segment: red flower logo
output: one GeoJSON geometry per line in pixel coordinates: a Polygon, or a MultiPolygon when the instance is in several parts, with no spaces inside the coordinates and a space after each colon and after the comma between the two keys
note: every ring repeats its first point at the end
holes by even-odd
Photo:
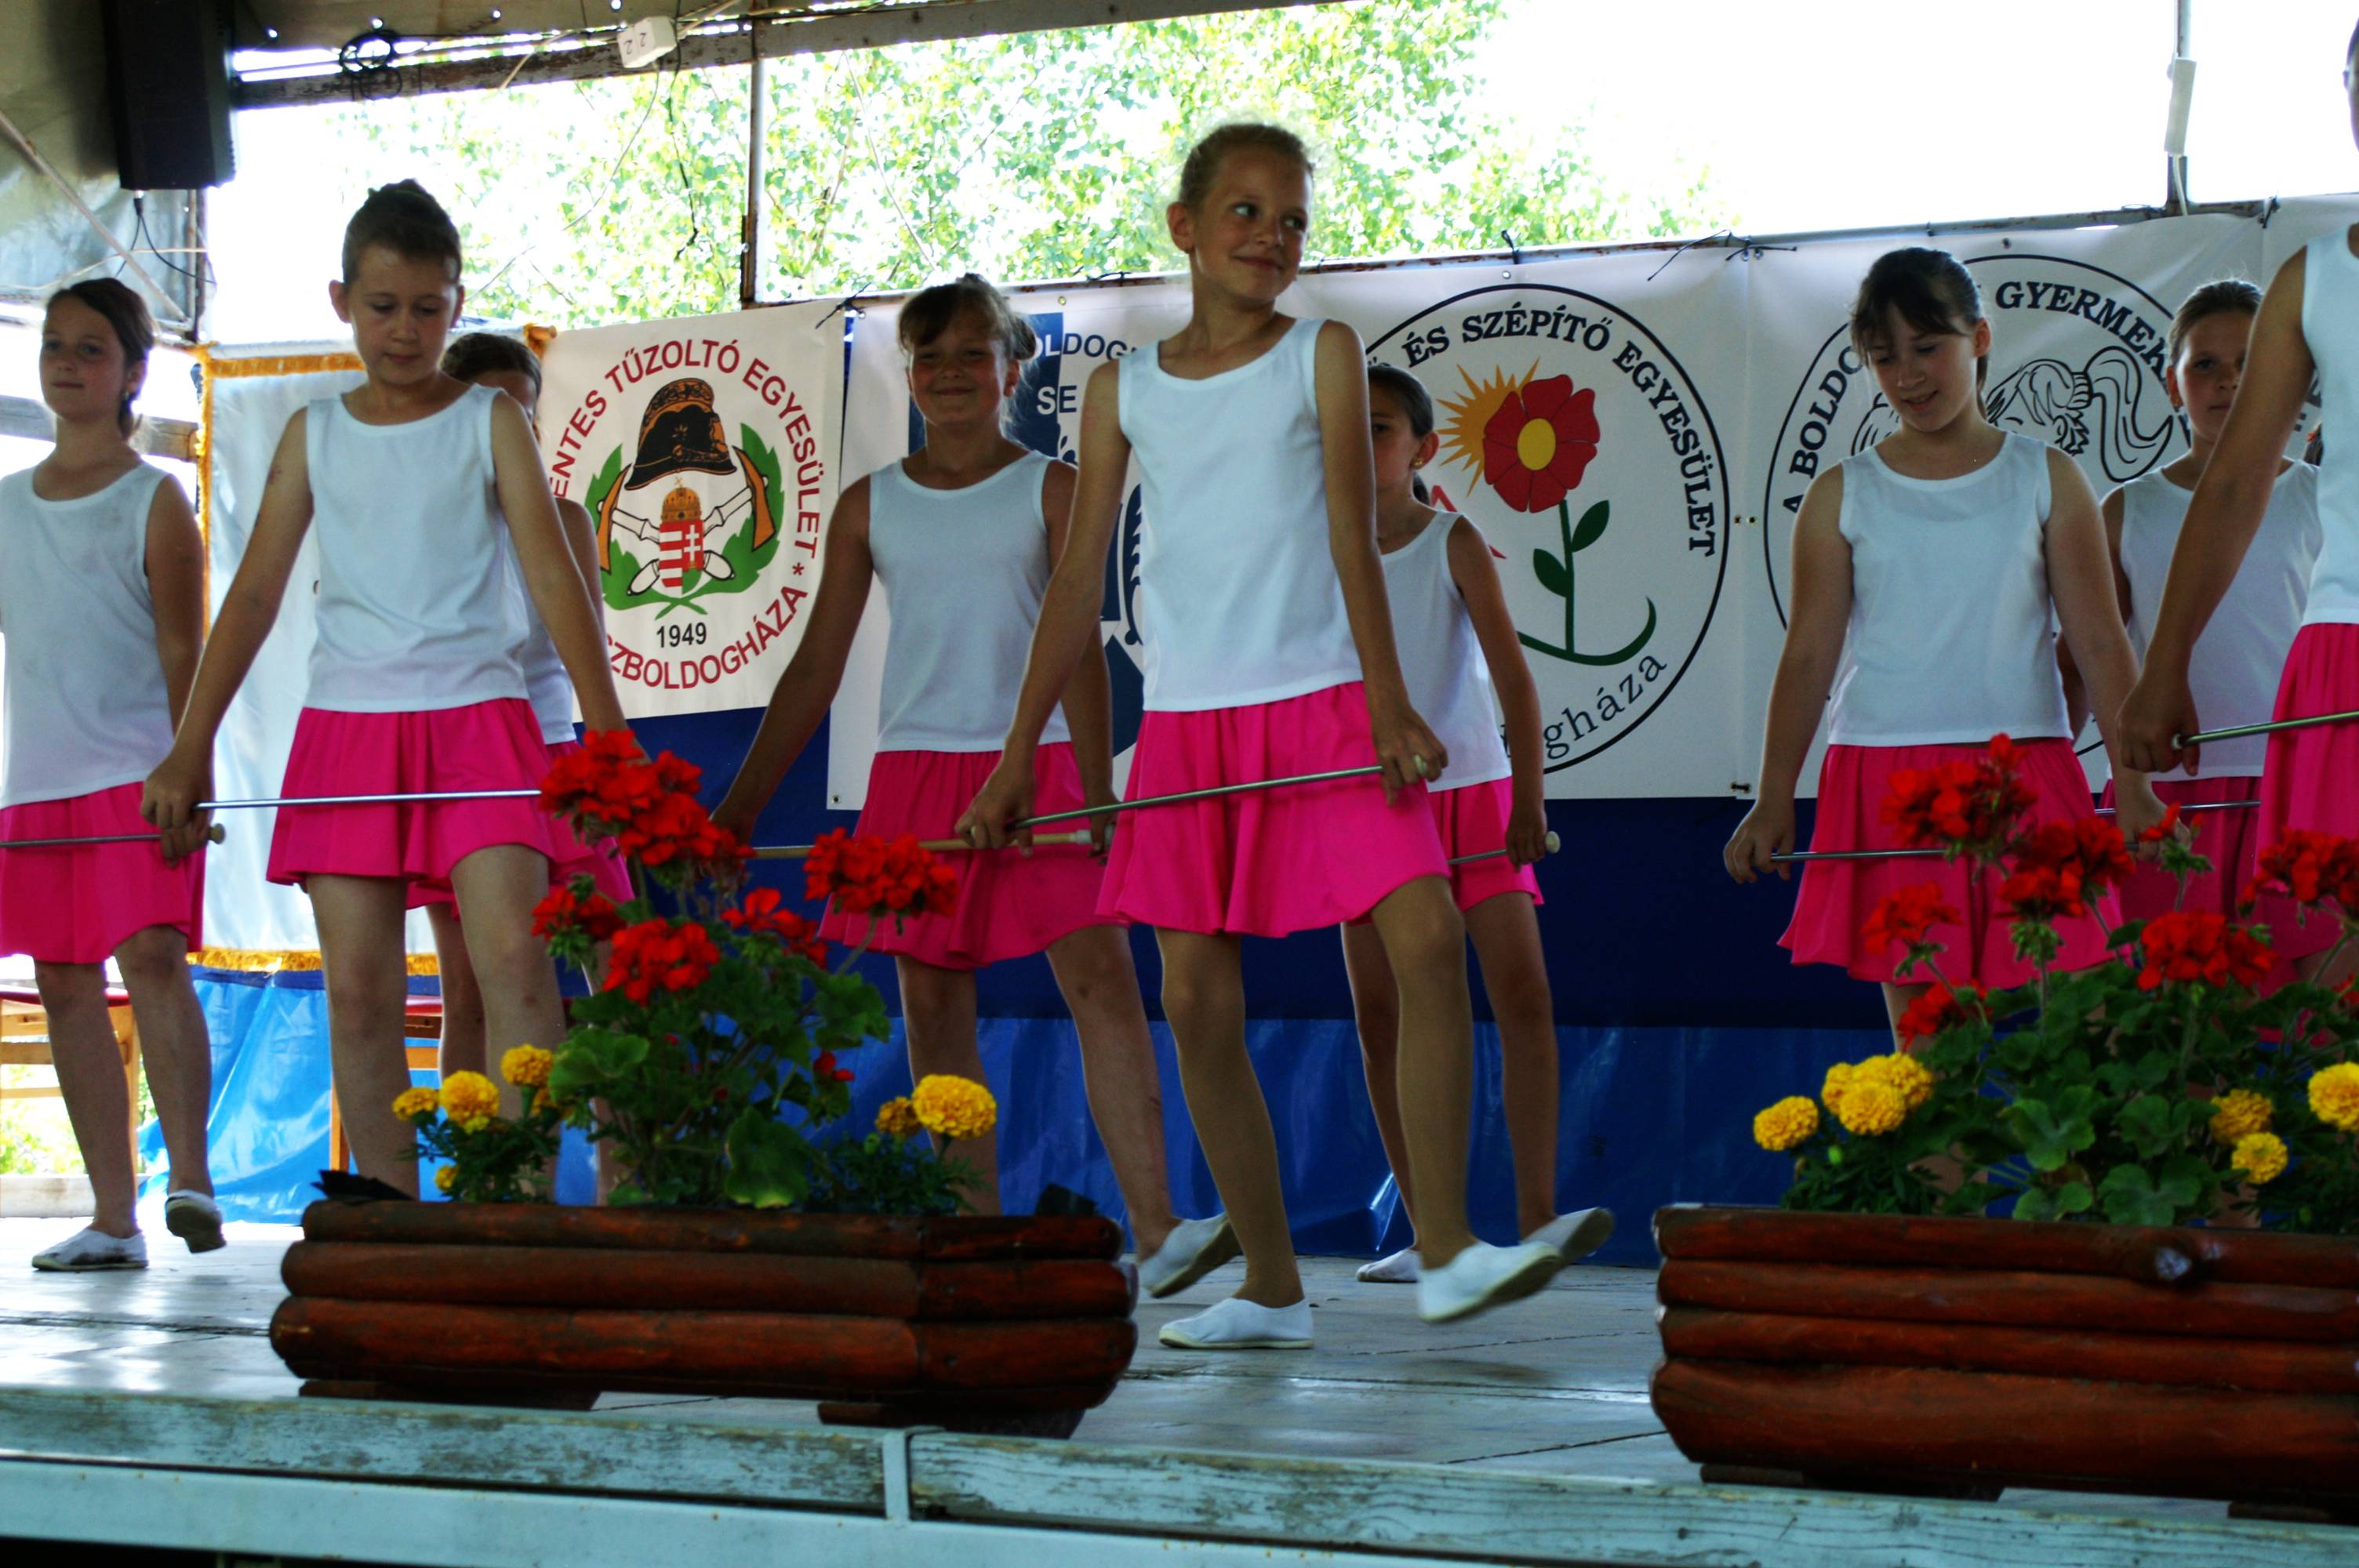
{"type": "Polygon", "coordinates": [[[1580,482],[1588,464],[1597,454],[1601,430],[1594,412],[1595,390],[1573,391],[1570,376],[1560,375],[1534,381],[1508,393],[1484,428],[1484,477],[1507,504],[1521,513],[1539,513],[1557,507],[1580,482]]]}

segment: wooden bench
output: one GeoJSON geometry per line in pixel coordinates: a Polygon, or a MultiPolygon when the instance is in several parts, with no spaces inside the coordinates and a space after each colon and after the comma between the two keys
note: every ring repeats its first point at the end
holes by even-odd
{"type": "MultiPolygon", "coordinates": [[[[0,1065],[55,1066],[50,1044],[48,1016],[37,990],[30,987],[0,986],[0,1065]]],[[[136,1164],[140,1043],[127,993],[116,987],[106,991],[110,1020],[122,1056],[130,1107],[125,1133],[136,1164]]],[[[62,1098],[61,1088],[53,1084],[45,1086],[0,1087],[0,1102],[15,1099],[62,1098]]]]}

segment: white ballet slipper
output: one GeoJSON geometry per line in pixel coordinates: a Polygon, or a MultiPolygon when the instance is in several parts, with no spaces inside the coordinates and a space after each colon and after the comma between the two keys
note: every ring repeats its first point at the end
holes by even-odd
{"type": "Polygon", "coordinates": [[[1163,1325],[1158,1336],[1161,1344],[1171,1347],[1200,1350],[1309,1349],[1312,1345],[1311,1310],[1306,1299],[1286,1307],[1270,1308],[1233,1296],[1201,1313],[1163,1325]]]}
{"type": "Polygon", "coordinates": [[[1604,1207],[1592,1207],[1558,1216],[1523,1238],[1527,1243],[1538,1243],[1555,1248],[1565,1263],[1571,1263],[1596,1250],[1609,1239],[1614,1229],[1614,1215],[1604,1207]]]}
{"type": "Polygon", "coordinates": [[[117,1238],[89,1227],[63,1241],[34,1256],[31,1263],[36,1270],[49,1271],[88,1271],[144,1269],[148,1266],[144,1237],[136,1233],[128,1238],[117,1238]]]}
{"type": "Polygon", "coordinates": [[[172,1234],[182,1238],[191,1253],[206,1252],[224,1247],[222,1210],[211,1195],[188,1190],[168,1192],[164,1211],[165,1227],[172,1234]]]}
{"type": "Polygon", "coordinates": [[[1533,1241],[1503,1248],[1474,1241],[1442,1267],[1421,1266],[1417,1286],[1419,1314],[1425,1322],[1437,1324],[1458,1321],[1539,1291],[1564,1263],[1554,1247],[1533,1241]]]}
{"type": "Polygon", "coordinates": [[[1356,1278],[1360,1282],[1379,1283],[1415,1283],[1419,1278],[1419,1263],[1415,1248],[1406,1248],[1387,1256],[1362,1265],[1356,1271],[1356,1278]]]}
{"type": "Polygon", "coordinates": [[[1137,1261],[1140,1287],[1152,1298],[1161,1298],[1180,1291],[1241,1254],[1241,1246],[1224,1212],[1201,1219],[1183,1221],[1176,1226],[1155,1253],[1137,1261]]]}

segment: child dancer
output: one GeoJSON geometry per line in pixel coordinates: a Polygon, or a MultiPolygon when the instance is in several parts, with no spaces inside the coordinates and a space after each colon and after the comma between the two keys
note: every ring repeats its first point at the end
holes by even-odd
{"type": "Polygon", "coordinates": [[[145,303],[118,280],[75,284],[49,299],[38,352],[41,395],[57,419],[53,451],[37,466],[0,479],[0,632],[6,636],[5,773],[0,775],[0,840],[134,834],[150,841],[49,849],[0,849],[0,952],[31,956],[60,1086],[93,1191],[93,1224],[32,1260],[37,1270],[144,1269],[147,1253],[136,1220],[128,1089],[105,996],[104,962],[115,959],[130,999],[171,1169],[165,1223],[196,1252],[223,1245],[206,1154],[212,1065],[206,1023],[188,974],[186,954],[201,944],[202,863],[199,833],[180,827],[156,840],[138,813],[138,783],[169,747],[202,643],[204,552],[186,496],[167,474],[142,462],[128,440],[155,332],[145,303]]]}
{"type": "MultiPolygon", "coordinates": [[[[2111,492],[2103,509],[2132,643],[2143,657],[2192,491],[2215,449],[2243,375],[2260,290],[2241,279],[2227,279],[2199,287],[2180,308],[2169,330],[2165,387],[2186,418],[2191,448],[2182,458],[2111,492]]],[[[2269,710],[2288,650],[2300,626],[2310,575],[2321,546],[2316,470],[2288,461],[2281,466],[2254,543],[2194,651],[2190,668],[2197,706],[2223,725],[2255,722],[2269,710]]],[[[2228,808],[2189,818],[2196,848],[2215,869],[2187,882],[2183,906],[2234,916],[2243,890],[2253,881],[2260,841],[2257,811],[2228,808]]],[[[2239,801],[2256,794],[2267,739],[2250,736],[2208,747],[2201,778],[2180,768],[2152,780],[2165,805],[2197,806],[2239,801]]],[[[2279,957],[2277,984],[2294,972],[2286,960],[2321,951],[2334,939],[2331,922],[2299,920],[2294,905],[2269,898],[2260,913],[2279,957]]],[[[2120,892],[2125,919],[2149,919],[2182,904],[2179,879],[2147,862],[2120,892]]]]}
{"type": "Polygon", "coordinates": [[[1157,926],[1170,1018],[1191,1117],[1247,1260],[1238,1295],[1161,1329],[1162,1342],[1189,1348],[1309,1347],[1312,1326],[1290,1242],[1270,1121],[1246,1047],[1239,939],[1338,924],[1371,912],[1401,991],[1399,1099],[1419,1203],[1419,1314],[1433,1322],[1462,1317],[1538,1289],[1563,1261],[1552,1246],[1491,1247],[1473,1240],[1463,1213],[1472,1028],[1460,921],[1419,773],[1446,767],[1447,751],[1409,703],[1396,654],[1374,535],[1366,374],[1357,335],[1340,322],[1293,319],[1275,308],[1299,267],[1310,205],[1310,164],[1299,140],[1274,127],[1242,124],[1215,130],[1190,153],[1167,222],[1190,266],[1193,314],[1178,335],[1095,371],[1085,398],[1071,538],[1052,579],[1002,758],[959,827],[996,847],[1035,806],[1038,742],[1073,663],[1094,633],[1106,551],[1132,456],[1140,461],[1148,521],[1139,598],[1147,647],[1146,713],[1129,783],[1134,797],[1379,763],[1383,774],[1128,813],[1117,828],[1100,908],[1157,926]]]}
{"type": "MultiPolygon", "coordinates": [[[[439,358],[462,297],[459,235],[445,211],[411,180],[375,189],[348,224],[332,303],[353,330],[368,380],[352,394],[317,400],[289,419],[244,559],[227,594],[171,752],[149,778],[145,810],[160,827],[182,827],[211,790],[211,749],[220,720],[273,622],[304,534],[319,531],[320,590],[308,702],[297,726],[283,789],[288,796],[529,789],[547,773],[547,758],[516,656],[524,625],[504,533],[593,728],[623,725],[582,577],[567,547],[524,413],[504,395],[441,374],[439,358]]],[[[410,882],[448,881],[454,890],[486,1008],[487,1054],[560,1036],[563,1022],[549,957],[530,933],[530,913],[568,849],[536,800],[285,808],[274,832],[268,876],[303,886],[314,908],[328,990],[336,1085],[361,1173],[415,1192],[418,1168],[409,1131],[389,1108],[408,1080],[400,1031],[406,980],[400,926],[410,882]]]]}
{"type": "MultiPolygon", "coordinates": [[[[1032,453],[1003,433],[1005,406],[1038,344],[1031,327],[990,284],[972,274],[915,295],[898,318],[910,395],[926,425],[923,447],[849,486],[837,504],[811,618],[716,820],[744,838],[832,702],[874,578],[886,590],[892,612],[883,679],[881,730],[858,833],[944,838],[996,760],[1052,561],[1063,546],[1073,493],[1073,469],[1032,453]]],[[[1090,849],[1076,844],[1017,855],[967,855],[953,908],[895,926],[829,913],[821,934],[895,955],[912,1075],[953,1074],[980,1081],[975,972],[998,961],[1044,951],[1076,1023],[1090,1102],[1136,1237],[1142,1285],[1158,1296],[1179,1290],[1235,1254],[1234,1236],[1220,1217],[1176,1226],[1168,1197],[1158,1072],[1123,921],[1097,914],[1102,870],[1090,849]]],[[[1072,662],[1041,762],[1052,809],[1112,801],[1110,689],[1102,654],[1072,662]]],[[[969,1202],[997,1213],[995,1141],[989,1135],[961,1146],[980,1178],[969,1202]]]]}
{"type": "MultiPolygon", "coordinates": [[[[442,1012],[439,1068],[443,1078],[462,1070],[486,1072],[485,1022],[482,993],[468,958],[455,903],[447,883],[412,882],[410,901],[426,908],[437,951],[442,1012]]],[[[536,432],[541,364],[530,348],[516,339],[491,332],[469,332],[452,340],[440,360],[444,375],[504,393],[516,403],[536,432]]],[[[560,655],[536,611],[525,605],[526,635],[517,655],[529,702],[551,761],[579,746],[574,730],[575,696],[560,655]]],[[[621,903],[634,896],[627,871],[609,844],[594,849],[573,841],[552,871],[560,885],[578,874],[590,874],[601,892],[621,903]]],[[[560,497],[555,503],[565,538],[603,626],[593,524],[582,504],[560,497]]],[[[556,829],[561,844],[573,838],[570,826],[559,823],[556,829]]]]}
{"type": "MultiPolygon", "coordinates": [[[[1899,847],[1880,809],[1892,774],[1973,753],[2002,731],[2021,742],[2023,780],[2038,794],[2029,822],[2089,817],[2093,804],[2073,751],[2049,625],[2060,624],[2106,728],[2134,675],[2094,497],[2075,464],[2043,443],[1992,426],[1979,403],[1992,333],[1971,274],[1946,252],[1915,247],[1886,254],[1869,269],[1850,319],[1852,338],[1902,424],[1897,434],[1818,478],[1805,496],[1793,543],[1794,606],[1768,712],[1758,797],[1723,852],[1732,877],[1750,883],[1795,843],[1795,782],[1823,708],[1829,730],[1812,848],[1823,851],[1899,847]]],[[[1842,963],[1854,978],[1880,982],[1894,1026],[1929,983],[1896,980],[1899,947],[1874,951],[1860,928],[1883,894],[1930,881],[1964,921],[1935,926],[1950,979],[1999,987],[2023,983],[2031,971],[2015,957],[1996,878],[1962,860],[1908,860],[1810,863],[1784,944],[1799,962],[1842,963]]],[[[2143,774],[2126,771],[2115,748],[2120,826],[2133,841],[2164,815],[2143,774]]],[[[2082,968],[2104,957],[2104,933],[2095,919],[2064,922],[2061,965],[2082,968]]]]}
{"type": "MultiPolygon", "coordinates": [[[[1394,366],[1368,369],[1377,539],[1396,636],[1411,701],[1430,720],[1451,756],[1448,767],[1427,789],[1446,855],[1495,855],[1449,869],[1451,890],[1480,961],[1500,1035],[1520,1235],[1554,1247],[1569,1260],[1593,1251],[1611,1235],[1613,1216],[1600,1207],[1559,1216],[1554,1208],[1560,1070],[1552,1004],[1535,908],[1541,899],[1531,866],[1546,850],[1539,704],[1487,546],[1471,520],[1436,511],[1419,472],[1439,449],[1432,399],[1417,377],[1394,366]],[[1504,748],[1493,717],[1494,681],[1511,741],[1504,748]]],[[[1398,995],[1382,945],[1366,921],[1343,925],[1343,940],[1373,1109],[1404,1206],[1415,1223],[1416,1205],[1397,1093],[1398,995]]],[[[1412,1282],[1418,1276],[1415,1244],[1359,1269],[1363,1282],[1412,1282]]]]}
{"type": "MultiPolygon", "coordinates": [[[[2264,528],[2285,452],[2314,373],[2324,386],[2323,428],[2345,433],[2359,424],[2359,225],[2320,236],[2283,265],[2262,301],[2252,332],[2247,369],[2209,462],[2190,499],[2149,642],[2145,670],[2121,715],[2131,763],[2158,769],[2180,763],[2198,775],[2212,750],[2179,743],[2207,723],[2234,726],[2250,716],[2201,712],[2190,681],[2196,642],[2234,584],[2246,551],[2264,528]]],[[[2359,709],[2359,444],[2339,435],[2325,449],[2316,482],[2322,545],[2310,575],[2302,619],[2285,665],[2272,718],[2284,720],[2359,709]]],[[[2359,836],[2359,722],[2272,733],[2268,739],[2261,786],[2260,842],[2265,849],[2295,828],[2359,836]]],[[[2345,53],[2343,78],[2355,137],[2359,139],[2359,30],[2345,53]]]]}

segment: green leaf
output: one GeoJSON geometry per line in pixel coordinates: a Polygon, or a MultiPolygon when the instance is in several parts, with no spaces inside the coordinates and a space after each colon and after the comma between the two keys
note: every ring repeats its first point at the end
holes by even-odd
{"type": "Polygon", "coordinates": [[[2177,1218],[2174,1204],[2158,1189],[2148,1173],[2138,1165],[2120,1165],[2109,1172],[2097,1188],[2107,1219],[2119,1225],[2169,1226],[2177,1218]]]}
{"type": "Polygon", "coordinates": [[[751,1108],[740,1115],[729,1129],[726,1141],[729,1169],[723,1190],[730,1200],[760,1208],[789,1206],[800,1201],[808,1193],[813,1152],[808,1141],[795,1130],[751,1108]]]}
{"type": "Polygon", "coordinates": [[[1570,597],[1571,588],[1569,576],[1563,564],[1558,557],[1544,550],[1536,549],[1533,553],[1533,564],[1535,575],[1542,586],[1560,597],[1570,597]]]}
{"type": "Polygon", "coordinates": [[[2083,1084],[2067,1088],[2052,1105],[2041,1099],[2021,1097],[2002,1115],[2003,1123],[2017,1140],[2034,1169],[2051,1173],[2062,1167],[2074,1155],[2093,1146],[2096,1134],[2089,1115],[2095,1099],[2094,1091],[2083,1084]]]}
{"type": "Polygon", "coordinates": [[[1572,553],[1581,552],[1594,544],[1606,529],[1610,514],[1610,502],[1599,501],[1585,512],[1572,535],[1570,547],[1572,553]]]}
{"type": "Polygon", "coordinates": [[[2141,1159],[2152,1159],[2160,1155],[2176,1141],[2179,1131],[2172,1104],[2161,1097],[2151,1095],[2133,1100],[2124,1108],[2115,1119],[2119,1131],[2132,1142],[2141,1159]]]}

